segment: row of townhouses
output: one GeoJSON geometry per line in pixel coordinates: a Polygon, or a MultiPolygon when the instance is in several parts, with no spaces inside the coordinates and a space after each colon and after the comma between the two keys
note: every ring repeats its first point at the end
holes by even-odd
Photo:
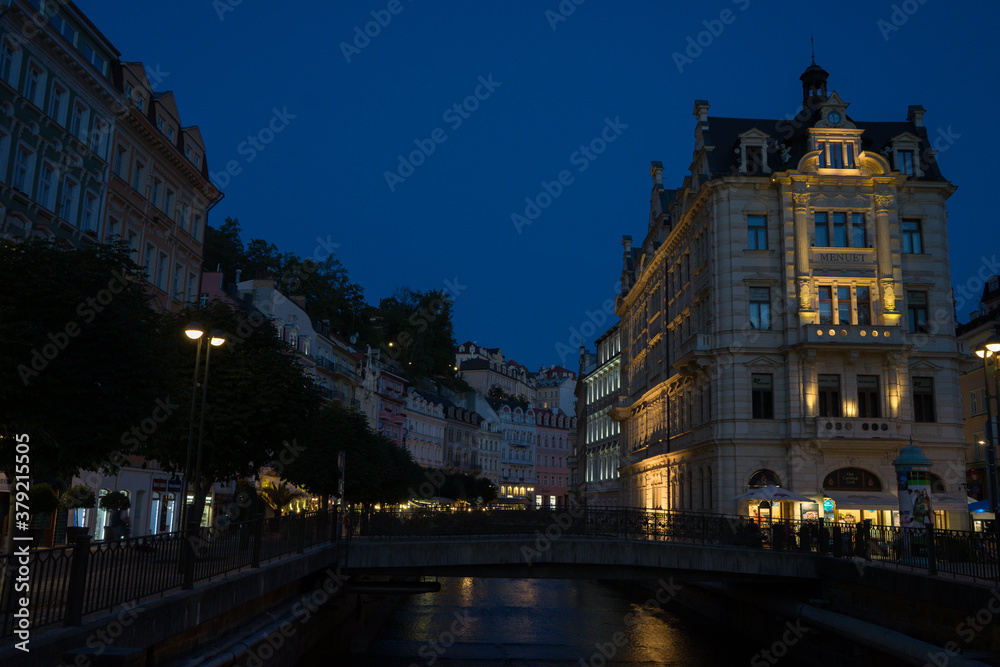
{"type": "Polygon", "coordinates": [[[910,106],[903,121],[863,121],[848,114],[849,103],[827,88],[828,73],[813,62],[800,77],[802,93],[798,115],[768,119],[711,116],[709,102],[696,100],[692,160],[678,187],[665,187],[661,162],[651,162],[652,187],[647,230],[639,244],[623,236],[622,289],[616,301],[617,322],[597,340],[595,353],[581,347],[577,443],[572,460],[574,493],[582,502],[739,514],[763,518],[826,519],[891,525],[899,520],[894,462],[903,446],[917,445],[931,461],[932,505],[938,527],[969,528],[968,500],[984,494],[983,426],[988,409],[984,379],[997,368],[991,359],[988,368],[970,352],[993,331],[1000,314],[1000,292],[995,275],[983,289],[983,302],[957,338],[948,249],[946,201],[957,189],[942,175],[921,106],[910,106]],[[765,484],[776,484],[814,499],[811,503],[759,503],[734,497],[765,484]]]}

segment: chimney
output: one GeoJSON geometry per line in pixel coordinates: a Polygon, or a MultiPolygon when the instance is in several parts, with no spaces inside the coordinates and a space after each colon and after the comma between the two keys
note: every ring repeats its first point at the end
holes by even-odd
{"type": "Polygon", "coordinates": [[[923,116],[926,110],[920,105],[910,105],[908,108],[907,120],[913,123],[917,127],[923,127],[923,116]]]}
{"type": "Polygon", "coordinates": [[[305,295],[295,295],[288,298],[302,309],[305,310],[305,295]]]}
{"type": "Polygon", "coordinates": [[[707,114],[710,106],[707,100],[695,100],[693,113],[697,118],[699,123],[705,131],[708,129],[708,118],[707,114]]]}
{"type": "Polygon", "coordinates": [[[631,235],[623,235],[622,240],[622,244],[626,252],[630,251],[632,242],[632,238],[631,235]]]}
{"type": "Polygon", "coordinates": [[[652,161],[651,163],[650,174],[652,178],[654,183],[662,186],[662,174],[663,166],[661,161],[652,161]]]}
{"type": "Polygon", "coordinates": [[[242,273],[242,269],[237,269],[235,273],[235,282],[239,284],[241,277],[242,273]]]}

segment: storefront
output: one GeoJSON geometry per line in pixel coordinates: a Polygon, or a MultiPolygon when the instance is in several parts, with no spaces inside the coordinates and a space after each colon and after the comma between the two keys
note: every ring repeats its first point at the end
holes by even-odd
{"type": "Polygon", "coordinates": [[[828,473],[824,478],[823,489],[825,498],[820,513],[826,521],[848,524],[858,524],[870,519],[873,525],[894,526],[894,514],[898,515],[899,506],[897,497],[894,493],[884,490],[880,479],[872,472],[859,468],[842,468],[828,473]]]}

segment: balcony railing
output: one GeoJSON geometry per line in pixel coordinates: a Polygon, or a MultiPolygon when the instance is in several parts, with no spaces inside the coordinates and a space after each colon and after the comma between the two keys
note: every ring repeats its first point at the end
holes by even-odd
{"type": "Polygon", "coordinates": [[[866,345],[897,346],[906,345],[906,336],[901,328],[897,327],[866,325],[849,325],[816,324],[803,326],[803,342],[815,344],[866,345]]]}
{"type": "Polygon", "coordinates": [[[898,424],[897,420],[885,418],[866,418],[816,417],[816,436],[824,438],[848,438],[859,439],[882,438],[894,438],[898,436],[898,424]]]}

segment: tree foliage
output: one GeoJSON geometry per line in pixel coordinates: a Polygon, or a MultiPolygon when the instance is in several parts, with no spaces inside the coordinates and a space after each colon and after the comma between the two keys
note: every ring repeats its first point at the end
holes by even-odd
{"type": "Polygon", "coordinates": [[[371,307],[366,303],[362,287],[350,280],[347,270],[335,255],[322,246],[317,247],[313,255],[304,258],[290,252],[282,253],[275,244],[262,239],[252,239],[244,246],[238,219],[228,218],[218,230],[208,227],[206,233],[204,263],[208,270],[222,269],[227,279],[235,279],[236,269],[242,270],[242,279],[273,279],[277,289],[287,296],[305,296],[306,311],[312,319],[329,321],[332,330],[347,339],[357,333],[360,339],[376,341],[378,334],[371,324],[371,307]]]}
{"type": "Polygon", "coordinates": [[[454,377],[455,350],[457,345],[453,331],[453,302],[443,290],[416,291],[408,288],[400,288],[391,296],[381,301],[377,310],[376,319],[382,335],[386,342],[382,349],[401,363],[410,379],[438,376],[449,378],[454,377]]]}
{"type": "Polygon", "coordinates": [[[160,315],[151,309],[142,282],[143,270],[130,260],[128,247],[121,243],[64,249],[44,240],[26,240],[18,244],[0,243],[0,401],[0,466],[9,474],[15,459],[15,435],[29,437],[33,477],[51,475],[68,478],[82,468],[113,474],[121,462],[112,458],[131,428],[150,416],[169,385],[170,368],[161,362],[165,349],[160,333],[160,315]]]}
{"type": "MultiPolygon", "coordinates": [[[[296,438],[300,427],[320,406],[321,400],[317,387],[267,320],[255,312],[247,313],[222,302],[211,302],[203,309],[190,308],[166,318],[165,332],[172,345],[169,365],[176,370],[172,392],[173,402],[184,406],[150,436],[141,452],[172,471],[183,471],[188,446],[189,426],[188,412],[197,345],[183,334],[185,323],[199,321],[206,330],[221,329],[227,336],[227,344],[212,348],[209,364],[207,404],[199,491],[204,492],[213,480],[222,482],[256,476],[260,467],[269,463],[286,442],[296,438]]],[[[204,381],[207,344],[201,346],[202,361],[198,381],[204,381]]],[[[201,390],[197,391],[199,419],[201,414],[201,390]]]]}

